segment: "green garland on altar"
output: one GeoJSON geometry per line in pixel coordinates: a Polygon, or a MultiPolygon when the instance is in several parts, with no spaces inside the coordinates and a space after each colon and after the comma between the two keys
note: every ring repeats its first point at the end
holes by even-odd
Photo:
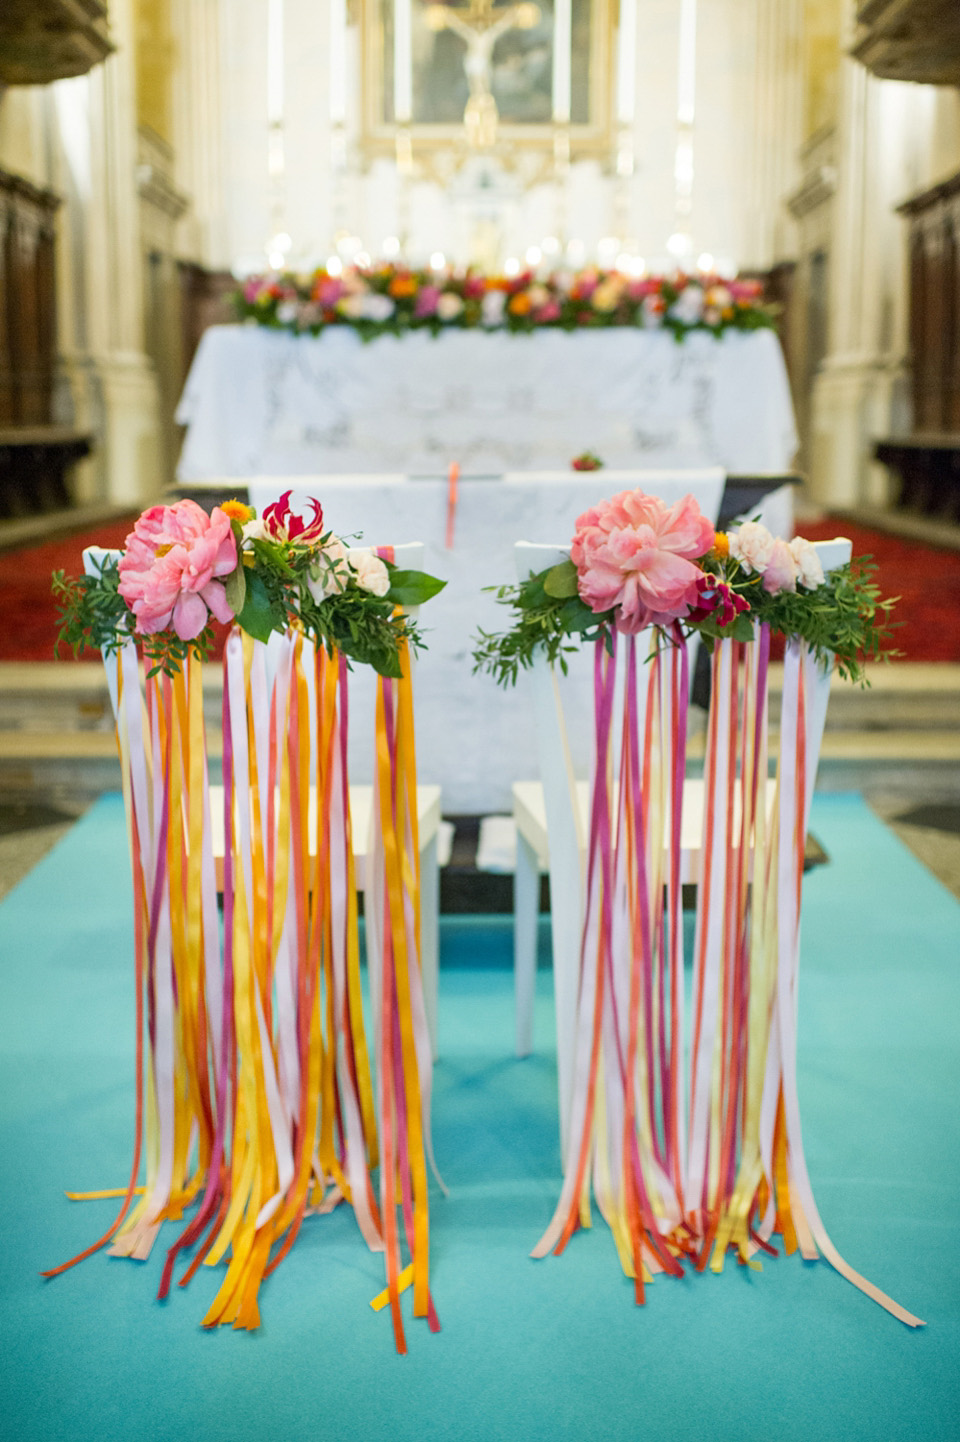
{"type": "Polygon", "coordinates": [[[365,340],[423,329],[435,335],[448,330],[476,329],[524,334],[544,329],[573,331],[628,327],[670,331],[678,342],[691,332],[700,331],[719,337],[728,330],[747,331],[772,328],[776,325],[777,309],[764,303],[762,283],[751,280],[726,280],[712,274],[635,277],[591,268],[577,272],[557,271],[543,278],[528,270],[512,277],[483,275],[475,271],[415,269],[382,262],[365,269],[351,267],[336,275],[323,268],[307,275],[275,272],[249,277],[231,298],[238,318],[273,329],[316,336],[331,326],[352,328],[365,340]]]}

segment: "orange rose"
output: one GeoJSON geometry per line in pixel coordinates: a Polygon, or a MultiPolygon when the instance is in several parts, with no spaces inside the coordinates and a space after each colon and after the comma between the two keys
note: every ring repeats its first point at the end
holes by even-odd
{"type": "Polygon", "coordinates": [[[415,276],[398,274],[391,281],[388,288],[391,296],[395,298],[407,298],[415,295],[418,287],[415,276]]]}
{"type": "Polygon", "coordinates": [[[508,310],[515,316],[523,316],[528,315],[532,307],[531,298],[527,292],[519,292],[511,298],[508,304],[508,310]]]}

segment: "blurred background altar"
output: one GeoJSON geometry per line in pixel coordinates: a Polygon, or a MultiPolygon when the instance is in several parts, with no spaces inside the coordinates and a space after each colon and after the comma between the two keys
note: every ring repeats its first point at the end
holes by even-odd
{"type": "Polygon", "coordinates": [[[45,670],[55,626],[46,581],[53,564],[73,569],[82,543],[120,544],[137,509],[163,495],[277,494],[287,483],[322,496],[331,526],[348,522],[379,541],[379,517],[417,515],[437,570],[446,566],[458,587],[509,580],[476,551],[482,529],[505,556],[513,525],[562,540],[585,493],[568,468],[575,453],[595,450],[614,472],[720,467],[720,520],[762,506],[774,529],[854,536],[854,550],[879,556],[887,589],[904,595],[903,662],[878,675],[874,693],[834,699],[821,784],[860,786],[895,816],[913,799],[960,793],[960,641],[932,598],[953,588],[960,559],[960,21],[950,0],[538,0],[428,4],[419,0],[11,0],[0,15],[0,597],[7,622],[0,644],[0,790],[12,806],[78,806],[115,778],[108,708],[94,663],[45,670]],[[319,275],[339,286],[387,265],[437,292],[469,266],[531,296],[578,275],[619,277],[588,300],[585,329],[411,331],[369,339],[385,299],[336,291],[345,323],[305,336],[278,304],[270,327],[239,323],[232,297],[288,275],[319,275]],[[679,344],[666,324],[687,302],[637,310],[638,324],[595,328],[620,297],[682,271],[704,316],[715,297],[745,286],[776,311],[776,330],[689,330],[679,344]],[[461,471],[455,547],[444,545],[449,465],[461,471]]]}
{"type": "MultiPolygon", "coordinates": [[[[6,1176],[0,1410],[17,1442],[179,1436],[236,1441],[325,1428],[339,1439],[422,1436],[490,1439],[781,1437],[795,1442],[957,1437],[955,1247],[940,1245],[956,1215],[956,942],[960,896],[960,542],[960,5],[954,0],[69,0],[0,0],[0,1059],[6,1176]],[[429,567],[451,583],[422,613],[430,650],[419,672],[421,781],[444,780],[445,850],[440,882],[441,1010],[460,1018],[443,1035],[434,1101],[438,1163],[452,1189],[430,1218],[443,1335],[395,1364],[361,1290],[347,1209],[306,1224],[289,1271],[273,1280],[254,1367],[247,1337],[201,1338],[180,1294],[151,1307],[142,1280],[98,1258],[49,1286],[36,1274],[91,1239],[91,1213],[64,1200],[63,1187],[116,1187],[126,1174],[133,1107],[131,920],[120,777],[111,704],[99,657],[55,660],[51,570],[79,573],[83,545],[121,546],[140,510],[163,497],[248,495],[259,507],[286,488],[321,499],[330,526],[378,542],[424,541],[429,567]],[[844,1254],[931,1322],[911,1337],[825,1270],[766,1261],[762,1288],[746,1266],[704,1279],[706,1306],[660,1282],[642,1312],[587,1264],[604,1228],[574,1241],[562,1265],[526,1262],[558,1175],[549,973],[538,976],[538,1056],[512,1055],[510,781],[534,770],[530,696],[471,675],[470,632],[497,614],[488,586],[510,581],[514,541],[564,542],[579,509],[653,472],[657,488],[690,490],[721,523],[761,507],[772,528],[822,540],[842,534],[879,561],[882,591],[899,597],[898,659],[872,669],[869,691],[833,681],[808,844],[799,1068],[811,1165],[844,1254]],[[499,294],[470,330],[457,322],[469,266],[499,294]],[[430,299],[419,328],[390,332],[414,275],[430,299]],[[726,326],[736,295],[771,310],[772,326],[726,326]],[[542,317],[576,292],[585,300],[568,331],[542,317]],[[678,1336],[697,1363],[673,1387],[678,1336]],[[605,470],[573,472],[582,451],[600,454],[605,470]],[[657,288],[682,273],[687,298],[657,288]]],[[[220,732],[222,672],[214,662],[203,677],[211,756],[220,732]]],[[[770,702],[780,703],[783,667],[772,665],[770,702]]],[[[705,749],[691,734],[691,771],[705,749]]]]}

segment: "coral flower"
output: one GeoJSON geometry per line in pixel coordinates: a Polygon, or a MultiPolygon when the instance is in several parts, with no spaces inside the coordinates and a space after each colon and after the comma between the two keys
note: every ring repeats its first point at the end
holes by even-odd
{"type": "Polygon", "coordinates": [[[127,538],[125,552],[120,561],[118,590],[135,616],[138,634],[153,634],[167,629],[171,624],[181,640],[192,640],[204,630],[211,612],[222,623],[234,619],[222,582],[216,578],[229,575],[237,565],[236,545],[229,517],[218,507],[209,515],[195,502],[186,498],[170,507],[155,505],[144,512],[127,538]]]}
{"type": "Polygon", "coordinates": [[[418,282],[414,275],[407,273],[398,273],[391,280],[388,287],[390,295],[397,299],[408,298],[416,294],[418,287],[418,282]]]}
{"type": "Polygon", "coordinates": [[[578,520],[570,556],[578,570],[578,588],[581,598],[596,614],[617,608],[617,629],[633,634],[652,624],[666,625],[685,616],[699,598],[699,582],[704,572],[693,562],[711,548],[715,531],[690,494],[668,508],[662,499],[636,491],[625,491],[588,510],[578,520]]]}

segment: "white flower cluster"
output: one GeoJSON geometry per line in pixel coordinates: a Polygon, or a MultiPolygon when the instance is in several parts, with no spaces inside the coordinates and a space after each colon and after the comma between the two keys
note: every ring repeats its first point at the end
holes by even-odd
{"type": "Polygon", "coordinates": [[[342,593],[351,579],[363,590],[379,597],[383,597],[390,588],[390,577],[386,566],[372,548],[348,548],[332,532],[311,566],[307,584],[313,600],[318,604],[329,596],[342,593]]]}
{"type": "Polygon", "coordinates": [[[772,595],[785,591],[795,592],[798,584],[811,591],[824,582],[824,573],[814,545],[803,537],[797,537],[788,543],[781,538],[775,538],[763,524],[758,522],[747,522],[729,534],[730,553],[748,575],[755,573],[761,576],[763,588],[772,595]]]}

